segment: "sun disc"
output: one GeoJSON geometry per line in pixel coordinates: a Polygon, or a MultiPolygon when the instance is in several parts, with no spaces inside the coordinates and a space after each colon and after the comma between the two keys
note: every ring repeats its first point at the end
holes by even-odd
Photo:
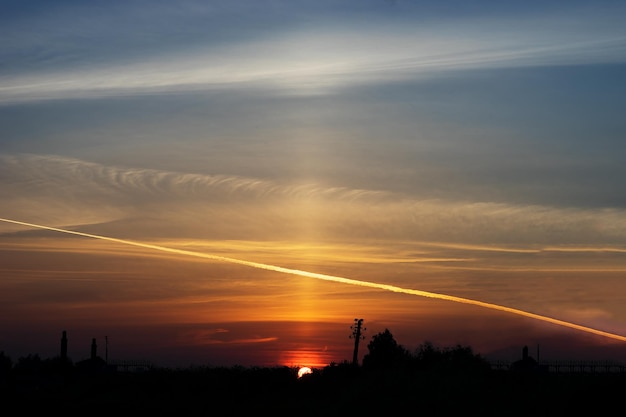
{"type": "Polygon", "coordinates": [[[300,378],[306,374],[311,374],[312,372],[311,368],[304,366],[305,367],[301,367],[298,371],[298,378],[300,378]]]}

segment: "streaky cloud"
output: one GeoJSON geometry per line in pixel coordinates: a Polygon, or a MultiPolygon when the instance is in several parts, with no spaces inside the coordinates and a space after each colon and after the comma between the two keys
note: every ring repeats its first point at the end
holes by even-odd
{"type": "Polygon", "coordinates": [[[585,253],[626,253],[626,248],[619,247],[603,246],[564,245],[562,246],[538,246],[533,248],[527,247],[521,247],[497,245],[489,245],[467,244],[448,242],[418,242],[422,245],[450,249],[458,249],[466,251],[491,252],[520,253],[533,254],[537,254],[545,252],[585,253]]]}
{"type": "Polygon", "coordinates": [[[57,69],[46,72],[17,72],[0,77],[0,103],[54,99],[91,98],[159,93],[244,89],[258,89],[279,94],[311,95],[332,93],[351,86],[393,82],[400,80],[424,80],[454,72],[486,69],[615,63],[626,63],[626,31],[613,24],[606,24],[606,18],[595,17],[584,23],[575,19],[530,19],[523,21],[486,19],[466,22],[427,23],[423,26],[382,23],[365,31],[351,23],[343,27],[328,25],[324,31],[303,30],[292,32],[279,32],[263,38],[240,39],[227,45],[199,45],[179,51],[173,48],[161,55],[143,56],[135,61],[127,57],[57,69]]]}
{"type": "Polygon", "coordinates": [[[625,250],[623,238],[626,227],[626,212],[621,209],[560,207],[489,202],[425,199],[381,190],[355,189],[315,183],[303,183],[246,177],[128,168],[104,165],[71,158],[46,155],[0,155],[0,184],[6,192],[3,207],[5,217],[26,216],[39,222],[56,226],[83,224],[102,224],[114,221],[126,221],[125,229],[148,231],[151,227],[176,222],[176,226],[164,236],[172,236],[176,229],[190,232],[189,237],[215,236],[220,229],[225,230],[221,237],[228,239],[232,230],[248,239],[294,240],[294,235],[281,235],[277,230],[291,230],[310,226],[330,237],[341,238],[348,230],[351,237],[365,243],[368,239],[409,242],[410,246],[421,245],[470,252],[503,252],[537,254],[547,251],[610,252],[620,253],[625,250]],[[159,224],[144,223],[151,218],[159,224]]]}
{"type": "Polygon", "coordinates": [[[389,193],[379,191],[350,189],[342,187],[327,187],[316,184],[282,184],[274,181],[236,176],[198,174],[147,169],[140,169],[109,166],[67,157],[48,155],[0,155],[0,173],[12,182],[41,191],[54,186],[96,190],[110,196],[114,191],[122,194],[165,195],[173,194],[179,197],[205,196],[210,194],[227,195],[231,197],[241,196],[256,197],[286,197],[300,199],[313,199],[322,198],[351,201],[366,198],[389,198],[389,193]]]}
{"type": "Polygon", "coordinates": [[[122,244],[187,256],[197,257],[217,261],[231,263],[271,271],[343,284],[352,285],[417,296],[442,300],[471,305],[513,314],[584,332],[620,341],[626,341],[626,336],[620,335],[584,326],[578,324],[509,307],[450,295],[405,288],[392,285],[353,279],[311,272],[244,260],[166,247],[158,245],[150,244],[69,230],[4,218],[0,218],[0,221],[17,225],[47,230],[122,244]]]}

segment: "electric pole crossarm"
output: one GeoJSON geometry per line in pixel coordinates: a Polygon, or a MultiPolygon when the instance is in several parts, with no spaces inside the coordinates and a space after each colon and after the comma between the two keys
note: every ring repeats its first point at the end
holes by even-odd
{"type": "Polygon", "coordinates": [[[354,321],[354,325],[350,327],[353,331],[349,338],[354,338],[354,343],[353,362],[352,360],[353,365],[358,365],[358,349],[360,340],[365,339],[361,332],[367,329],[362,327],[363,319],[359,319],[355,318],[354,321]]]}

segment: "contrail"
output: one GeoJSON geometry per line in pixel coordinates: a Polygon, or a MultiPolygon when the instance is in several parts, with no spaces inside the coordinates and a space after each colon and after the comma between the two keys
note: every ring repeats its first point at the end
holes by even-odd
{"type": "Polygon", "coordinates": [[[517,309],[495,304],[449,295],[399,287],[397,286],[316,273],[261,263],[214,255],[197,252],[166,247],[116,238],[80,232],[8,219],[0,218],[0,221],[31,227],[102,240],[171,253],[208,259],[243,265],[255,268],[322,280],[401,293],[423,297],[445,300],[459,303],[472,305],[514,314],[597,335],[626,342],[626,337],[565,321],[517,309]]]}

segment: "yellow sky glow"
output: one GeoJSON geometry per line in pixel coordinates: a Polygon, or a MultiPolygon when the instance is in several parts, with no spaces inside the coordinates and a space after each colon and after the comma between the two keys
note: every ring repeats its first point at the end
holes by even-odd
{"type": "Polygon", "coordinates": [[[171,253],[220,261],[288,274],[350,285],[379,289],[387,291],[443,300],[487,308],[530,318],[564,327],[621,341],[626,341],[626,337],[618,334],[611,333],[588,327],[522,310],[472,299],[443,294],[412,289],[391,285],[353,279],[311,272],[244,260],[172,248],[110,237],[86,233],[8,219],[0,218],[0,221],[31,227],[102,240],[149,249],[171,253]]]}

